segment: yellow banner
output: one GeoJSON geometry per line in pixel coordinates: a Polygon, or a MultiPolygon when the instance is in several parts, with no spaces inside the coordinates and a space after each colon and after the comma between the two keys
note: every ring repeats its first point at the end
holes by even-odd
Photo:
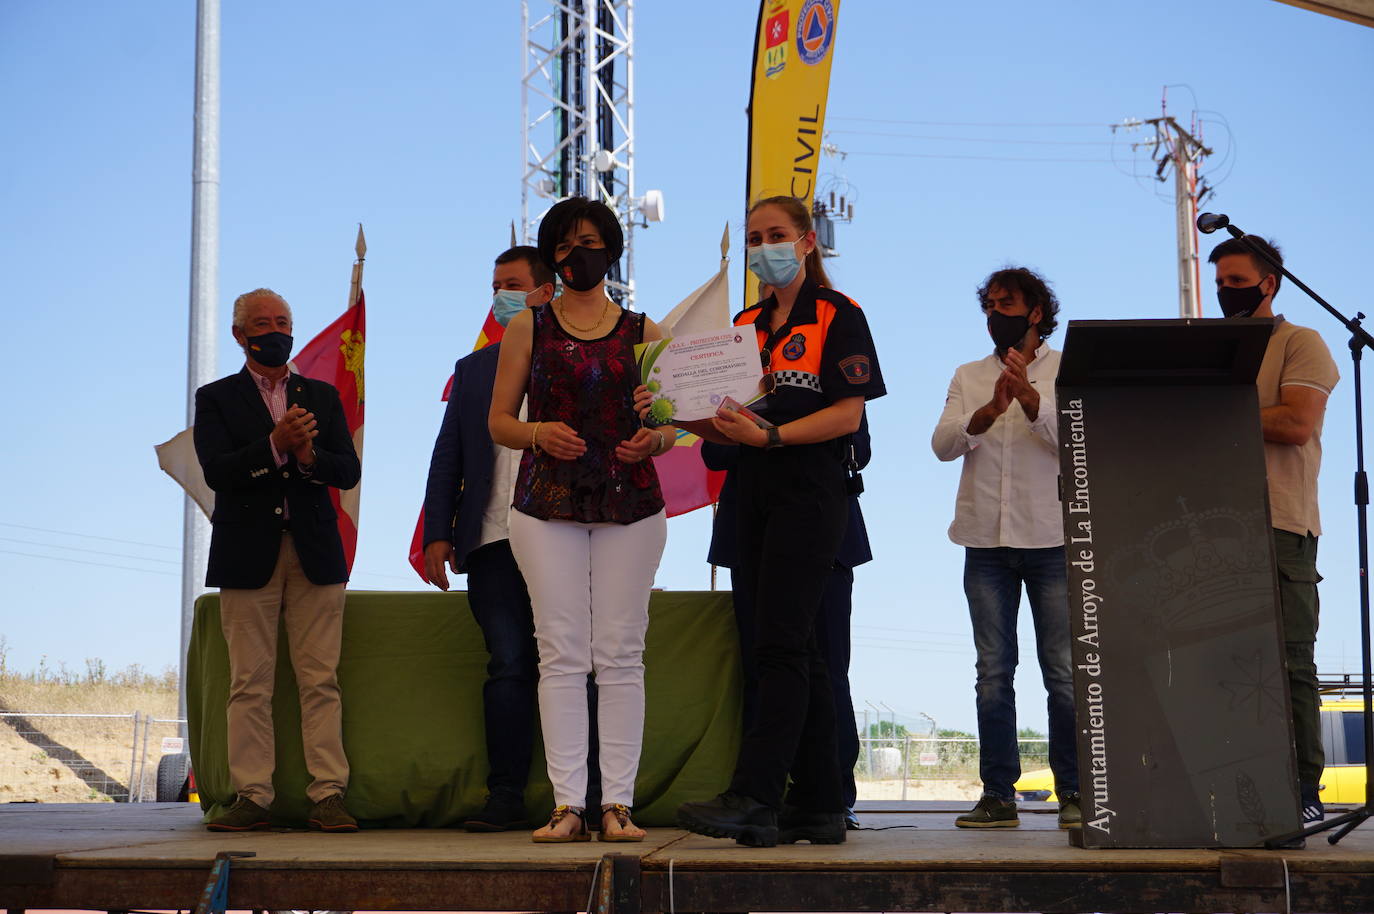
{"type": "MultiPolygon", "coordinates": [[[[840,0],[762,0],[756,37],[750,103],[747,204],[769,196],[786,195],[800,199],[810,209],[813,202],[819,170],[824,121],[840,0]]],[[[757,280],[745,267],[745,306],[757,301],[757,280]]]]}

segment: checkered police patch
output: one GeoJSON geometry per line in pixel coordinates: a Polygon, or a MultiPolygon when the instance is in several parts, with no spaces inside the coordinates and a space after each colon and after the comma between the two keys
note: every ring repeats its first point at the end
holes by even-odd
{"type": "Polygon", "coordinates": [[[870,361],[868,357],[863,355],[856,355],[843,359],[839,364],[839,368],[849,383],[857,385],[866,383],[870,380],[871,374],[870,361]]]}
{"type": "Polygon", "coordinates": [[[819,377],[812,373],[795,370],[780,370],[772,373],[778,386],[791,386],[809,389],[820,392],[821,388],[819,377]]]}

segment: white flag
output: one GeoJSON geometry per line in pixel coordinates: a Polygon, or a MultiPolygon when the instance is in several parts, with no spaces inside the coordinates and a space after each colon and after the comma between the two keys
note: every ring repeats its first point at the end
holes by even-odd
{"type": "Polygon", "coordinates": [[[188,428],[168,441],[155,447],[160,468],[173,478],[199,506],[208,518],[213,513],[214,494],[206,482],[196,452],[193,439],[193,428],[188,428]]]}
{"type": "Polygon", "coordinates": [[[721,260],[718,272],[705,283],[690,294],[662,319],[658,323],[665,337],[715,331],[731,325],[728,272],[729,231],[727,222],[721,244],[721,260]]]}

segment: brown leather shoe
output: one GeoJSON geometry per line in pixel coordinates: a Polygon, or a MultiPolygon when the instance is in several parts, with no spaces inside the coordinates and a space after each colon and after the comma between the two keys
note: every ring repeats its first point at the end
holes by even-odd
{"type": "Polygon", "coordinates": [[[265,829],[269,826],[269,812],[246,797],[239,795],[227,811],[206,824],[207,830],[234,832],[265,829]]]}
{"type": "Polygon", "coordinates": [[[313,829],[329,832],[358,832],[358,823],[347,811],[342,794],[335,794],[325,798],[313,806],[309,815],[308,824],[313,829]]]}

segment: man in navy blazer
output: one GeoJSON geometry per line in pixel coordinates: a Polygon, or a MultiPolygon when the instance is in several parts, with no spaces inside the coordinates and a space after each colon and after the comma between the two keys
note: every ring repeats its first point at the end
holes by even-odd
{"type": "Polygon", "coordinates": [[[238,797],[228,811],[206,824],[213,831],[241,831],[266,827],[274,793],[275,747],[271,704],[277,654],[278,620],[283,618],[299,692],[306,765],[313,779],[306,792],[313,803],[308,824],[324,831],[357,831],[357,825],[343,804],[350,769],[343,749],[341,701],[336,673],[340,650],[347,566],[329,488],[352,489],[360,480],[360,467],[337,390],[330,384],[291,373],[287,364],[293,343],[291,311],[283,298],[267,288],[240,295],[233,308],[233,335],[245,351],[246,365],[239,372],[199,388],[195,400],[194,442],[206,481],[216,494],[206,585],[220,587],[221,621],[228,648],[231,682],[227,709],[229,773],[238,797]]]}
{"type": "MultiPolygon", "coordinates": [[[[523,797],[532,755],[538,667],[532,610],[526,586],[509,545],[508,519],[521,452],[494,445],[488,427],[488,416],[499,354],[499,342],[472,353],[456,362],[451,394],[433,450],[424,501],[425,577],[442,591],[450,588],[446,568],[468,576],[468,602],[491,655],[483,695],[489,768],[487,800],[483,810],[463,823],[469,831],[498,831],[528,827],[523,797]]],[[[503,327],[523,308],[543,306],[553,297],[555,278],[532,246],[516,246],[497,256],[493,276],[493,314],[503,327]]]]}
{"type": "MultiPolygon", "coordinates": [[[[829,670],[836,717],[836,741],[847,811],[846,821],[848,829],[858,829],[858,821],[853,809],[857,792],[853,773],[860,749],[849,682],[853,569],[873,559],[857,493],[849,495],[849,523],[824,593],[816,624],[817,638],[829,670]]],[[[734,569],[738,554],[736,522],[737,513],[734,474],[730,471],[720,492],[707,559],[711,564],[734,569]]],[[[744,667],[743,714],[746,731],[755,713],[757,672],[753,667],[754,594],[735,588],[732,572],[732,593],[744,667]]],[[[732,471],[738,459],[738,446],[702,442],[702,459],[710,470],[732,471]]],[[[851,437],[856,471],[866,466],[871,458],[871,441],[865,412],[858,430],[851,437]]]]}

